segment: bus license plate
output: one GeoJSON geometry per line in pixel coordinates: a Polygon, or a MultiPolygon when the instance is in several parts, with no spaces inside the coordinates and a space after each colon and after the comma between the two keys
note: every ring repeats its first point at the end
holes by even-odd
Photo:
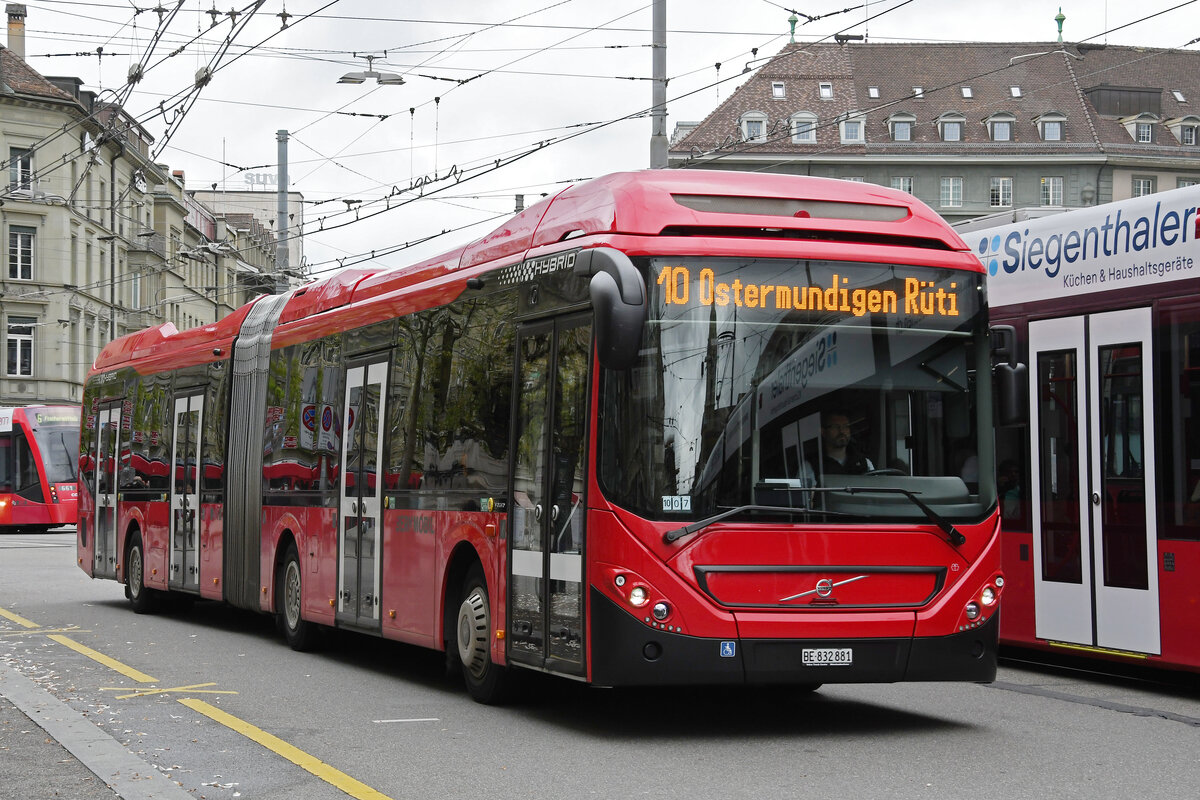
{"type": "Polygon", "coordinates": [[[802,653],[802,665],[809,667],[832,666],[850,666],[853,662],[853,648],[803,648],[802,653]]]}

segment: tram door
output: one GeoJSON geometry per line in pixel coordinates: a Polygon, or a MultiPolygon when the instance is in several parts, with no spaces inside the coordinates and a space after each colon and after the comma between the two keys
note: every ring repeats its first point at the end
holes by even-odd
{"type": "Polygon", "coordinates": [[[1029,347],[1035,374],[1031,384],[1031,432],[1036,630],[1039,639],[1151,654],[1160,654],[1153,429],[1151,323],[1150,308],[1140,308],[1029,323],[1029,347]]]}
{"type": "Polygon", "coordinates": [[[175,398],[172,430],[173,434],[170,492],[171,526],[171,543],[168,583],[171,588],[199,589],[198,551],[200,516],[200,467],[203,394],[175,398]]]}
{"type": "Polygon", "coordinates": [[[562,673],[583,674],[585,669],[584,630],[585,457],[587,438],[588,386],[591,328],[587,318],[574,317],[525,326],[519,330],[517,344],[514,463],[510,504],[509,610],[508,659],[562,673]]]}
{"type": "Polygon", "coordinates": [[[383,461],[383,421],[386,415],[387,360],[351,367],[348,371],[342,419],[340,490],[340,512],[337,619],[358,627],[377,628],[381,626],[381,585],[382,501],[385,477],[379,472],[383,461]]]}
{"type": "Polygon", "coordinates": [[[99,409],[93,458],[95,466],[95,517],[93,573],[95,577],[116,578],[118,557],[116,537],[117,489],[116,483],[117,441],[121,410],[121,404],[99,409]]]}

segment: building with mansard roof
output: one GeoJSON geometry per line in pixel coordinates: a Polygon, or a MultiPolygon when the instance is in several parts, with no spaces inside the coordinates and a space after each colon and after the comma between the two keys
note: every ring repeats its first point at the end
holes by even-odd
{"type": "Polygon", "coordinates": [[[902,189],[917,196],[952,222],[1029,207],[1074,207],[1103,203],[1200,182],[1200,52],[1053,42],[1012,43],[892,44],[861,43],[789,44],[701,122],[677,124],[669,154],[671,167],[758,170],[859,180],[902,189]]]}

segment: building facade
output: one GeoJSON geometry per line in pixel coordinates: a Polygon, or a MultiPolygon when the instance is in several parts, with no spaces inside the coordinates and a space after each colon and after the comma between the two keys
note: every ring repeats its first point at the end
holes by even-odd
{"type": "MultiPolygon", "coordinates": [[[[4,341],[4,367],[0,375],[0,406],[81,401],[84,375],[105,343],[135,329],[169,323],[180,329],[214,321],[266,289],[254,264],[264,244],[244,236],[250,257],[242,258],[237,232],[185,192],[182,176],[151,160],[152,137],[118,106],[100,102],[75,79],[42,76],[24,61],[24,5],[7,4],[9,47],[0,47],[0,152],[7,168],[7,179],[0,187],[0,244],[4,247],[0,286],[0,334],[4,341]]],[[[273,255],[274,236],[266,243],[273,255]]]]}
{"type": "Polygon", "coordinates": [[[1097,45],[1033,42],[1022,43],[882,44],[789,44],[700,123],[680,123],[669,152],[672,167],[771,171],[865,181],[911,192],[953,223],[1025,207],[1076,207],[1097,204],[1200,182],[1200,52],[1097,45]]]}

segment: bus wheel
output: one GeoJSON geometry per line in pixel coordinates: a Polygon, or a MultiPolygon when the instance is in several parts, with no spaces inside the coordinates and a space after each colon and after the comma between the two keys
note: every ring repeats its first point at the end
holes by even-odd
{"type": "Polygon", "coordinates": [[[139,535],[134,533],[126,560],[126,585],[125,592],[135,613],[144,614],[153,611],[157,605],[158,597],[156,591],[145,586],[145,563],[143,546],[139,535]]]}
{"type": "Polygon", "coordinates": [[[486,704],[500,703],[505,699],[510,681],[507,670],[492,662],[490,655],[491,625],[487,586],[481,566],[477,563],[468,571],[463,587],[462,599],[458,612],[456,623],[458,653],[464,679],[469,693],[476,701],[486,704]]]}
{"type": "Polygon", "coordinates": [[[303,620],[301,615],[302,593],[302,573],[295,544],[291,544],[287,551],[276,582],[276,605],[282,629],[289,646],[295,651],[307,651],[316,647],[318,632],[317,627],[314,623],[303,620]]]}

